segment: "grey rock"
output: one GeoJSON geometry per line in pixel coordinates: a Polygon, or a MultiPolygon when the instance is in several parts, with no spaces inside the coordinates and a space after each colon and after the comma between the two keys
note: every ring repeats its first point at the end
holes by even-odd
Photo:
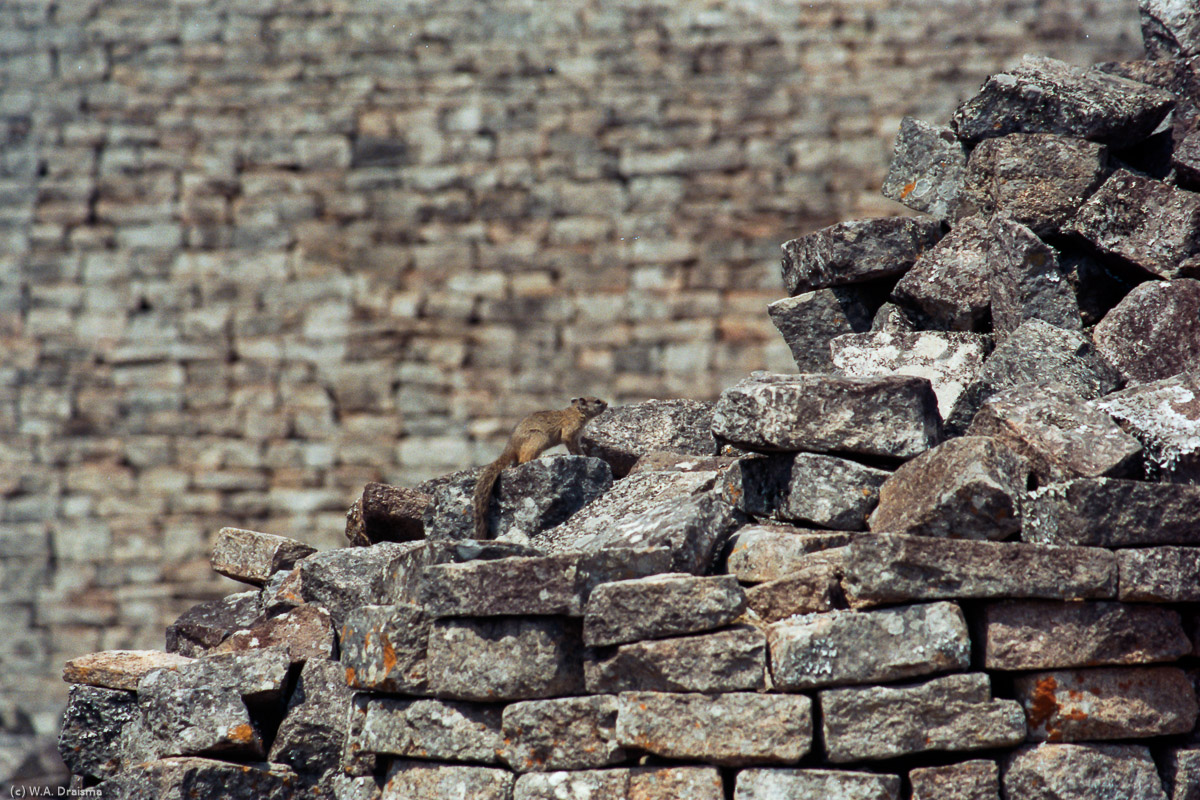
{"type": "Polygon", "coordinates": [[[1200,54],[1200,10],[1185,0],[1139,0],[1138,4],[1143,38],[1148,59],[1168,59],[1186,57],[1200,54]]]}
{"type": "Polygon", "coordinates": [[[764,689],[765,683],[767,648],[766,638],[760,630],[744,625],[723,631],[619,645],[611,655],[598,654],[583,661],[587,691],[593,693],[632,691],[696,692],[730,692],[764,689]]]}
{"type": "Polygon", "coordinates": [[[1189,747],[1185,748],[1172,748],[1166,751],[1161,762],[1161,770],[1169,800],[1200,800],[1200,747],[1189,747]]]}
{"type": "Polygon", "coordinates": [[[939,442],[941,431],[935,396],[927,379],[901,376],[858,378],[814,374],[780,375],[758,373],[723,391],[714,414],[714,434],[750,450],[769,451],[803,450],[834,452],[838,451],[909,459],[939,442]]]}
{"type": "Polygon", "coordinates": [[[385,541],[399,542],[416,540],[424,538],[424,512],[432,498],[429,494],[413,489],[372,482],[365,484],[362,495],[356,502],[359,511],[360,525],[353,527],[348,516],[346,535],[353,545],[366,546],[385,541]]]}
{"type": "Polygon", "coordinates": [[[974,144],[982,139],[1016,133],[1051,133],[1085,138],[1118,148],[1135,144],[1150,134],[1174,107],[1174,99],[1167,92],[1099,71],[1077,67],[1051,58],[1026,55],[1016,68],[989,77],[979,94],[963,103],[954,113],[952,124],[961,140],[974,144]]]}
{"type": "Polygon", "coordinates": [[[195,605],[166,628],[166,651],[194,658],[217,645],[235,631],[246,628],[253,624],[263,610],[259,592],[250,591],[195,605]]]}
{"type": "Polygon", "coordinates": [[[1195,128],[1200,115],[1200,94],[1196,91],[1200,86],[1200,55],[1182,59],[1166,58],[1105,63],[1096,66],[1103,71],[1163,89],[1175,96],[1176,106],[1172,114],[1170,132],[1176,145],[1195,128]]]}
{"type": "Polygon", "coordinates": [[[1194,192],[1200,189],[1200,131],[1194,130],[1177,143],[1172,155],[1172,165],[1175,170],[1176,182],[1182,187],[1194,192]]]}
{"type": "Polygon", "coordinates": [[[912,800],[1000,800],[999,768],[995,761],[978,759],[943,766],[914,769],[909,772],[909,780],[912,787],[912,800]]]}
{"type": "Polygon", "coordinates": [[[179,687],[229,687],[249,703],[269,703],[282,700],[288,678],[291,661],[282,649],[274,649],[210,655],[175,666],[149,673],[139,683],[139,696],[144,693],[147,680],[157,675],[160,686],[164,676],[177,678],[179,687]]]}
{"type": "Polygon", "coordinates": [[[731,539],[726,570],[744,583],[757,583],[771,581],[785,577],[809,563],[809,555],[845,547],[854,537],[854,533],[826,532],[782,527],[767,524],[742,527],[731,539]]]}
{"type": "Polygon", "coordinates": [[[801,616],[775,623],[767,628],[773,685],[780,690],[792,691],[823,687],[893,681],[947,671],[967,669],[970,661],[970,641],[964,616],[956,604],[941,602],[866,612],[839,611],[801,616]]]}
{"type": "Polygon", "coordinates": [[[1005,797],[1029,800],[1095,800],[1098,790],[1105,796],[1130,800],[1167,800],[1153,759],[1148,748],[1134,745],[1072,744],[1041,744],[1020,749],[1010,760],[1004,772],[1003,783],[1005,797]]]}
{"type": "Polygon", "coordinates": [[[58,738],[58,750],[71,774],[99,778],[113,776],[125,766],[129,756],[125,747],[125,732],[140,716],[137,694],[130,691],[83,685],[76,685],[71,687],[58,738]]]}
{"type": "Polygon", "coordinates": [[[998,441],[987,437],[965,436],[950,440],[903,464],[880,487],[878,504],[868,520],[872,531],[942,537],[1002,540],[1020,531],[1019,504],[1025,492],[1028,469],[1026,461],[998,441]]]}
{"type": "Polygon", "coordinates": [[[367,703],[366,717],[359,737],[358,747],[364,751],[397,756],[444,761],[461,761],[497,764],[508,747],[501,726],[502,708],[497,705],[442,701],[435,699],[402,700],[387,698],[372,698],[367,703]]]}
{"type": "Polygon", "coordinates": [[[335,630],[339,630],[349,613],[360,606],[389,602],[388,581],[395,580],[393,573],[403,567],[410,552],[423,547],[422,543],[396,543],[386,542],[368,547],[356,547],[327,551],[310,556],[301,562],[296,569],[298,583],[294,591],[303,601],[326,608],[330,612],[335,630]]]}
{"type": "Polygon", "coordinates": [[[341,774],[337,774],[328,779],[333,795],[333,800],[379,800],[381,793],[381,788],[373,776],[360,776],[356,777],[341,774]]]}
{"type": "Polygon", "coordinates": [[[990,670],[1039,670],[1105,665],[1138,664],[1172,661],[1190,653],[1191,645],[1176,611],[1159,607],[1106,602],[1007,601],[988,605],[984,612],[984,667],[990,670]]]}
{"type": "Polygon", "coordinates": [[[360,692],[353,695],[346,717],[346,726],[347,734],[345,738],[342,760],[342,774],[349,776],[374,778],[384,761],[374,753],[365,749],[363,734],[370,702],[376,697],[372,694],[360,692]]]}
{"type": "Polygon", "coordinates": [[[1150,602],[1200,602],[1200,547],[1163,546],[1118,551],[1117,556],[1120,577],[1119,598],[1127,602],[1145,601],[1150,602]]]}
{"type": "Polygon", "coordinates": [[[1037,741],[1077,741],[1140,738],[1187,733],[1195,726],[1198,711],[1195,690],[1184,671],[1176,667],[1119,667],[1027,673],[1014,678],[1014,690],[1026,713],[1030,739],[1037,741]]]}
{"type": "Polygon", "coordinates": [[[384,581],[384,595],[392,601],[404,603],[421,603],[425,568],[432,565],[492,560],[514,557],[535,557],[543,554],[538,549],[512,542],[466,539],[462,540],[427,540],[401,553],[384,581]]]}
{"type": "Polygon", "coordinates": [[[650,453],[664,451],[703,457],[717,455],[718,449],[711,433],[712,402],[677,399],[673,400],[656,400],[610,408],[589,422],[581,435],[580,444],[584,455],[602,459],[608,463],[615,478],[624,477],[641,457],[650,453]]]}
{"type": "Polygon", "coordinates": [[[509,770],[472,766],[446,765],[401,759],[397,759],[390,767],[380,800],[416,800],[420,798],[468,798],[472,800],[513,800],[515,776],[509,770]]]}
{"type": "Polygon", "coordinates": [[[630,475],[645,472],[659,471],[689,473],[718,472],[727,468],[736,460],[735,456],[727,455],[699,457],[665,451],[654,451],[639,458],[630,471],[630,475]]]}
{"type": "Polygon", "coordinates": [[[1117,591],[1117,556],[1101,548],[1059,547],[1032,544],[932,538],[920,536],[880,535],[858,538],[848,546],[843,586],[852,607],[859,608],[882,604],[938,599],[973,598],[1112,599],[1117,591]]]}
{"type": "Polygon", "coordinates": [[[826,757],[832,763],[885,758],[930,751],[961,751],[1014,746],[1025,739],[1026,731],[1024,715],[1019,704],[1011,700],[993,700],[987,674],[972,673],[949,675],[911,686],[829,689],[819,692],[826,757]]]}
{"type": "Polygon", "coordinates": [[[1079,236],[1101,253],[1133,265],[1158,278],[1169,279],[1199,275],[1200,269],[1200,195],[1177,188],[1161,181],[1139,176],[1125,170],[1117,170],[1064,227],[1064,232],[1079,236]]]}
{"type": "Polygon", "coordinates": [[[63,669],[63,679],[69,683],[132,691],[136,691],[138,683],[143,676],[154,669],[175,667],[190,662],[190,658],[176,654],[145,650],[113,650],[88,654],[67,661],[63,669]]]}
{"type": "Polygon", "coordinates": [[[159,759],[134,765],[113,782],[112,795],[119,800],[191,800],[195,798],[227,798],[231,800],[291,800],[302,792],[302,785],[295,774],[286,768],[278,765],[233,763],[209,758],[185,757],[159,759]]]}
{"type": "Polygon", "coordinates": [[[735,800],[779,800],[783,798],[836,798],[840,800],[899,800],[901,781],[899,776],[870,773],[823,769],[773,769],[759,768],[742,770],[737,777],[735,800]]]}
{"type": "Polygon", "coordinates": [[[1022,533],[1023,540],[1051,544],[1114,547],[1142,547],[1161,544],[1200,545],[1200,486],[1177,484],[1157,484],[1128,480],[1097,478],[1050,485],[1031,494],[1025,508],[1027,527],[1022,533]]]}
{"type": "Polygon", "coordinates": [[[933,125],[906,115],[901,121],[889,168],[881,189],[883,196],[939,219],[947,219],[958,205],[967,159],[966,151],[950,128],[933,125]]]}
{"type": "Polygon", "coordinates": [[[344,668],[338,662],[324,659],[310,659],[305,662],[287,704],[286,714],[279,727],[269,751],[269,760],[273,763],[287,764],[299,773],[321,774],[339,767],[348,727],[348,716],[353,692],[346,684],[344,668]]]}
{"type": "Polygon", "coordinates": [[[629,797],[638,800],[678,800],[683,797],[692,800],[725,800],[725,791],[720,771],[713,767],[686,767],[638,767],[630,770],[629,797]]]}
{"type": "Polygon", "coordinates": [[[679,693],[627,692],[618,697],[617,738],[622,745],[669,758],[697,760],[720,765],[737,766],[760,763],[785,763],[797,761],[809,752],[812,738],[812,712],[810,699],[800,695],[737,693],[713,695],[679,693]]]}
{"type": "Polygon", "coordinates": [[[935,245],[924,252],[894,286],[891,296],[899,302],[920,310],[937,329],[956,331],[977,331],[985,329],[990,323],[991,298],[989,257],[993,239],[985,219],[978,217],[960,219],[950,232],[935,245]]]}
{"type": "Polygon", "coordinates": [[[1142,448],[1138,441],[1121,430],[1110,416],[1084,401],[1073,392],[1060,385],[1048,382],[1040,382],[1011,387],[989,398],[974,416],[966,435],[990,437],[1024,459],[1041,485],[1086,477],[1111,476],[1120,477],[1132,475],[1140,465],[1142,448]]]}
{"type": "Polygon", "coordinates": [[[994,241],[990,253],[993,269],[990,280],[991,306],[993,329],[998,332],[1011,332],[1030,319],[1039,319],[1066,330],[1080,330],[1082,326],[1080,311],[1071,286],[1059,264],[1056,251],[1044,242],[1028,227],[1002,217],[994,217],[988,225],[994,241]]]}
{"type": "Polygon", "coordinates": [[[782,269],[784,284],[789,296],[828,287],[859,283],[874,279],[903,273],[923,251],[934,244],[942,236],[938,220],[930,220],[900,217],[890,217],[842,222],[784,243],[782,269]]]}
{"type": "MultiPolygon", "coordinates": [[[[1168,281],[1150,281],[1137,286],[1097,324],[1093,336],[1097,348],[1107,360],[1115,366],[1127,381],[1143,383],[1169,378],[1185,371],[1200,370],[1200,280],[1181,279],[1168,281]]],[[[1200,221],[1200,195],[1197,195],[1197,217],[1200,221]]]]}
{"type": "Polygon", "coordinates": [[[863,289],[855,286],[820,289],[772,302],[767,308],[768,314],[790,349],[800,372],[827,372],[831,370],[829,344],[832,339],[843,334],[868,331],[871,327],[872,319],[871,308],[865,300],[863,289]]]}
{"type": "Polygon", "coordinates": [[[435,621],[429,635],[428,658],[428,679],[431,692],[442,698],[484,701],[531,699],[579,693],[583,688],[582,645],[580,626],[577,621],[551,617],[533,618],[500,618],[482,619],[452,619],[435,621]]]}
{"type": "Polygon", "coordinates": [[[316,551],[314,547],[290,538],[231,527],[225,527],[218,532],[210,559],[214,571],[231,578],[260,587],[278,570],[289,570],[298,562],[316,551]]]}
{"type": "Polygon", "coordinates": [[[208,652],[215,654],[274,648],[279,648],[286,652],[290,661],[295,664],[311,659],[331,659],[335,652],[335,638],[331,615],[327,609],[316,605],[302,604],[283,614],[258,621],[249,628],[236,631],[208,652]]]}
{"type": "Polygon", "coordinates": [[[190,755],[215,754],[262,759],[266,756],[262,731],[251,717],[238,690],[227,682],[213,685],[195,680],[195,676],[181,677],[176,670],[151,671],[139,684],[138,700],[146,725],[156,738],[156,750],[163,755],[190,755]]]}
{"type": "Polygon", "coordinates": [[[350,612],[340,632],[341,662],[344,668],[345,680],[349,686],[368,690],[426,694],[428,670],[427,655],[430,620],[421,607],[413,604],[398,603],[394,605],[360,607],[350,612]]]}
{"type": "Polygon", "coordinates": [[[503,734],[509,746],[504,755],[505,761],[517,772],[597,768],[625,761],[625,753],[616,740],[617,698],[610,695],[525,701],[505,706],[503,713],[503,734]]]}
{"type": "Polygon", "coordinates": [[[700,577],[684,574],[667,574],[644,578],[608,583],[597,586],[588,599],[584,615],[583,638],[587,646],[602,646],[706,631],[729,624],[744,612],[746,605],[745,593],[733,575],[700,577]]]}
{"type": "Polygon", "coordinates": [[[1095,401],[1096,407],[1112,416],[1124,430],[1134,436],[1144,447],[1148,471],[1158,479],[1181,483],[1200,483],[1200,369],[1115,392],[1095,401]]]}
{"type": "Polygon", "coordinates": [[[563,798],[586,798],[590,800],[624,800],[630,796],[631,770],[622,768],[590,770],[526,773],[517,777],[511,800],[559,800],[563,798]]]}
{"type": "MultiPolygon", "coordinates": [[[[840,584],[841,574],[840,564],[827,559],[822,561],[803,565],[793,574],[751,587],[746,591],[747,606],[758,618],[761,623],[777,622],[795,615],[829,611],[845,604],[840,584]]],[[[813,558],[819,558],[825,554],[815,554],[813,558]]]]}

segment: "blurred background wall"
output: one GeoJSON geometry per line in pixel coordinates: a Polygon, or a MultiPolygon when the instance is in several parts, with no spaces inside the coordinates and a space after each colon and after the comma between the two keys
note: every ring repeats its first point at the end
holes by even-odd
{"type": "Polygon", "coordinates": [[[406,484],[492,459],[519,416],[587,392],[619,403],[654,397],[708,398],[753,369],[795,370],[763,307],[781,295],[777,247],[785,240],[841,219],[905,212],[877,194],[901,116],[909,114],[942,124],[985,77],[1032,51],[1080,64],[1141,57],[1135,0],[592,0],[558,3],[529,0],[3,0],[0,4],[0,666],[0,696],[27,712],[38,732],[52,735],[65,694],[60,662],[98,648],[161,648],[163,627],[187,606],[233,589],[207,570],[208,542],[223,524],[256,528],[330,547],[340,545],[345,509],[367,480],[406,484]]]}

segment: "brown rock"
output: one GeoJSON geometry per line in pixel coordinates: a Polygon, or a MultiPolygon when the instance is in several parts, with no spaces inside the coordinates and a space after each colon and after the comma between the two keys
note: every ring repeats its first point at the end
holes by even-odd
{"type": "Polygon", "coordinates": [[[909,779],[912,786],[912,800],[1000,800],[999,768],[995,761],[988,760],[974,760],[944,766],[915,769],[909,772],[909,779]]]}
{"type": "Polygon", "coordinates": [[[276,571],[292,569],[298,562],[317,550],[304,543],[286,537],[229,527],[225,527],[218,532],[210,560],[214,571],[236,580],[259,586],[263,585],[276,571]]]}
{"type": "Polygon", "coordinates": [[[1022,532],[1022,539],[1045,544],[1114,547],[1143,547],[1151,545],[1200,545],[1200,486],[1181,484],[1162,484],[1104,478],[1083,478],[1066,483],[1052,484],[1031,494],[1024,506],[1025,526],[1022,532]]]}
{"type": "MultiPolygon", "coordinates": [[[[841,567],[827,561],[815,562],[798,568],[794,574],[754,586],[746,590],[746,604],[763,623],[770,623],[785,619],[794,615],[829,611],[844,604],[840,583],[841,567]]],[[[822,558],[823,554],[815,554],[812,558],[822,558]]]]}
{"type": "Polygon", "coordinates": [[[1200,547],[1186,547],[1164,546],[1151,548],[1122,550],[1117,553],[1120,576],[1120,589],[1119,596],[1122,601],[1179,602],[1200,602],[1200,547]]]}
{"type": "Polygon", "coordinates": [[[1005,797],[1026,800],[1097,800],[1097,786],[1103,786],[1107,796],[1124,800],[1166,800],[1161,780],[1148,748],[1130,745],[1070,744],[1042,744],[1017,751],[1004,773],[1003,784],[1005,797]]]}
{"type": "MultiPolygon", "coordinates": [[[[1171,377],[1182,372],[1200,369],[1200,280],[1181,279],[1166,281],[1150,281],[1137,286],[1097,324],[1093,336],[1097,348],[1121,373],[1127,381],[1144,383],[1171,377]]],[[[1197,195],[1195,216],[1200,220],[1200,195],[1197,195]]],[[[1197,255],[1197,269],[1200,274],[1200,255],[1197,255]]],[[[1200,242],[1200,226],[1194,234],[1200,242]]]]}
{"type": "Polygon", "coordinates": [[[763,689],[765,685],[767,649],[766,638],[759,629],[743,625],[725,631],[619,645],[611,655],[597,655],[584,661],[587,692],[592,693],[631,691],[698,692],[726,692],[763,689]]]}
{"type": "Polygon", "coordinates": [[[1097,407],[1109,414],[1129,433],[1139,440],[1145,449],[1149,474],[1165,481],[1196,484],[1200,482],[1200,369],[1112,393],[1094,402],[1097,407]]]}
{"type": "Polygon", "coordinates": [[[785,243],[782,267],[784,283],[789,296],[827,287],[859,283],[876,278],[903,273],[924,250],[934,244],[941,236],[940,223],[936,220],[898,217],[842,222],[785,243]]]}
{"type": "Polygon", "coordinates": [[[828,563],[828,556],[823,559],[809,559],[812,555],[842,548],[853,540],[855,534],[812,530],[767,524],[747,526],[739,529],[731,539],[725,570],[734,575],[743,583],[758,583],[776,580],[794,574],[797,569],[814,562],[828,563]]]}
{"type": "Polygon", "coordinates": [[[263,649],[271,647],[284,649],[293,664],[302,663],[309,659],[328,659],[334,656],[335,639],[331,617],[327,610],[318,606],[303,604],[279,616],[269,618],[255,624],[247,629],[236,631],[209,652],[213,654],[263,649]]]}
{"type": "Polygon", "coordinates": [[[990,321],[990,306],[991,300],[989,255],[993,239],[985,219],[977,216],[960,220],[946,236],[920,256],[909,271],[895,284],[892,296],[898,301],[919,309],[940,329],[955,331],[977,331],[990,321]]]}
{"type": "Polygon", "coordinates": [[[112,689],[136,691],[138,683],[149,671],[162,668],[172,668],[194,660],[178,654],[156,651],[114,650],[93,653],[72,659],[66,662],[63,669],[63,680],[72,684],[87,685],[112,689]]]}
{"type": "Polygon", "coordinates": [[[386,541],[410,541],[424,538],[423,516],[427,506],[432,499],[431,495],[413,489],[378,483],[367,483],[361,497],[361,508],[364,535],[370,544],[386,541]]]}

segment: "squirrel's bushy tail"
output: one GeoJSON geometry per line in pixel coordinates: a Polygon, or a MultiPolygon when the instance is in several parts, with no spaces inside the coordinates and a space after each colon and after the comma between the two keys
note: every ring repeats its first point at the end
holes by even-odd
{"type": "Polygon", "coordinates": [[[494,486],[502,470],[516,461],[516,454],[506,449],[497,460],[485,467],[476,482],[473,497],[474,538],[479,539],[488,539],[487,514],[494,486]]]}

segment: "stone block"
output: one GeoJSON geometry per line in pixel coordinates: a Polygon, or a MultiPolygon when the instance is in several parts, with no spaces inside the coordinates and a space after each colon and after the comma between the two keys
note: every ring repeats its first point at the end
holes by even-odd
{"type": "MultiPolygon", "coordinates": [[[[809,614],[828,611],[845,605],[840,583],[841,576],[840,559],[833,558],[813,562],[799,567],[794,574],[750,587],[746,592],[747,607],[758,617],[758,622],[771,623],[786,619],[798,614],[809,614]]],[[[812,559],[821,559],[825,554],[813,554],[812,559]]]]}
{"type": "Polygon", "coordinates": [[[1031,494],[1024,507],[1025,525],[1022,535],[1023,540],[1047,544],[1110,547],[1144,547],[1154,545],[1200,545],[1200,486],[1181,484],[1162,484],[1104,478],[1083,478],[1069,482],[1050,485],[1031,494]]]}
{"type": "Polygon", "coordinates": [[[1139,0],[1138,6],[1144,43],[1148,59],[1174,59],[1200,55],[1200,11],[1188,3],[1177,0],[1139,0]]]}
{"type": "Polygon", "coordinates": [[[526,773],[516,778],[511,800],[558,800],[562,798],[586,798],[590,800],[624,800],[630,796],[631,769],[613,769],[543,772],[526,773]]]}
{"type": "Polygon", "coordinates": [[[1014,679],[1015,695],[1025,709],[1029,740],[1061,742],[1154,737],[1192,732],[1198,712],[1195,691],[1187,675],[1179,667],[1119,667],[1027,673],[1014,679]]]}
{"type": "Polygon", "coordinates": [[[218,573],[245,583],[261,586],[277,571],[292,569],[296,563],[317,550],[302,542],[285,537],[225,526],[218,532],[211,555],[212,569],[218,573]]]}
{"type": "Polygon", "coordinates": [[[1149,473],[1163,480],[1181,483],[1200,483],[1200,369],[1115,392],[1093,402],[1097,407],[1112,416],[1124,430],[1140,441],[1144,448],[1149,473]]]}
{"type": "Polygon", "coordinates": [[[947,219],[958,205],[967,159],[966,151],[950,128],[933,125],[907,115],[901,121],[889,168],[881,189],[883,196],[939,219],[947,219]]]}
{"type": "Polygon", "coordinates": [[[853,540],[856,534],[840,532],[828,532],[771,525],[749,525],[738,530],[731,539],[725,570],[744,583],[758,583],[776,580],[792,574],[804,565],[811,563],[809,556],[830,551],[838,551],[853,540]]]}
{"type": "Polygon", "coordinates": [[[724,800],[726,796],[720,771],[713,767],[684,766],[680,767],[638,767],[630,770],[628,800],[678,800],[683,797],[692,800],[724,800]]]}
{"type": "Polygon", "coordinates": [[[731,692],[763,689],[765,685],[767,642],[762,632],[748,624],[719,632],[622,644],[610,654],[602,652],[584,660],[587,692],[592,693],[631,691],[698,692],[731,692]]]}
{"type": "Polygon", "coordinates": [[[856,286],[823,288],[778,300],[766,306],[769,316],[788,346],[800,372],[830,372],[832,367],[829,345],[834,338],[844,334],[865,332],[870,329],[872,320],[871,306],[868,302],[864,288],[856,286]]]}
{"type": "Polygon", "coordinates": [[[362,494],[348,514],[346,536],[350,543],[359,546],[366,546],[385,541],[397,542],[424,539],[424,512],[432,498],[427,494],[414,489],[372,482],[365,485],[362,494]]]}
{"type": "Polygon", "coordinates": [[[1000,800],[999,768],[995,761],[980,759],[942,766],[914,769],[909,772],[909,781],[912,787],[912,800],[1000,800]]]}
{"type": "Polygon", "coordinates": [[[1194,130],[1177,143],[1171,155],[1171,165],[1175,171],[1177,184],[1181,187],[1194,192],[1200,189],[1200,131],[1194,130]]]}
{"type": "Polygon", "coordinates": [[[990,252],[993,240],[986,220],[980,217],[968,217],[958,221],[952,230],[936,244],[923,253],[893,287],[892,296],[897,302],[919,310],[935,328],[953,331],[981,331],[990,323],[990,252]]]}
{"type": "Polygon", "coordinates": [[[443,701],[436,699],[403,700],[388,698],[372,698],[367,701],[366,716],[358,736],[357,748],[361,751],[427,760],[475,762],[497,764],[508,747],[501,728],[501,707],[497,705],[443,701]]]}
{"type": "Polygon", "coordinates": [[[211,754],[262,760],[267,756],[260,727],[250,715],[239,691],[228,680],[214,685],[198,681],[195,676],[181,676],[177,670],[165,669],[149,673],[139,684],[138,703],[146,725],[155,738],[155,750],[162,755],[194,755],[211,754]]]}
{"type": "Polygon", "coordinates": [[[746,513],[756,517],[769,516],[789,521],[841,530],[865,530],[867,517],[877,502],[878,488],[890,475],[888,471],[866,466],[850,460],[828,455],[811,453],[744,456],[721,476],[721,489],[724,499],[746,513]]]}
{"type": "Polygon", "coordinates": [[[303,560],[296,568],[297,582],[295,592],[302,601],[326,608],[330,613],[335,630],[340,630],[348,614],[360,606],[385,603],[390,600],[388,589],[389,582],[397,580],[395,572],[412,567],[408,556],[414,551],[423,547],[423,542],[398,543],[386,542],[368,547],[352,547],[318,553],[303,560]]]}
{"type": "Polygon", "coordinates": [[[824,769],[781,769],[757,768],[741,770],[737,777],[734,800],[773,800],[792,797],[833,798],[840,800],[900,800],[901,778],[894,775],[824,769]]]}
{"type": "Polygon", "coordinates": [[[625,761],[626,755],[616,740],[617,698],[610,695],[595,696],[526,701],[510,704],[503,711],[504,760],[518,772],[598,768],[625,761]]]}
{"type": "Polygon", "coordinates": [[[198,656],[219,644],[235,631],[250,627],[257,619],[263,610],[259,592],[250,591],[195,605],[168,626],[165,633],[166,651],[190,657],[198,656]]]}
{"type": "Polygon", "coordinates": [[[792,450],[835,451],[909,459],[939,442],[942,433],[935,396],[928,379],[900,376],[857,378],[817,374],[781,375],[758,373],[723,391],[714,412],[714,434],[746,449],[771,452],[792,450]]]}
{"type": "Polygon", "coordinates": [[[217,797],[233,800],[289,800],[302,790],[301,781],[287,768],[277,765],[231,763],[227,761],[195,757],[172,758],[147,761],[131,766],[129,770],[111,783],[112,796],[119,798],[161,798],[165,800],[180,800],[184,798],[217,797]]]}
{"type": "Polygon", "coordinates": [[[306,661],[288,700],[286,711],[269,751],[269,762],[289,765],[299,773],[321,774],[340,766],[348,729],[348,718],[353,692],[346,684],[344,669],[340,663],[327,659],[312,658],[306,661]]]}
{"type": "Polygon", "coordinates": [[[1169,800],[1200,800],[1200,747],[1172,748],[1167,750],[1162,760],[1161,771],[1169,800]]]}
{"type": "Polygon", "coordinates": [[[724,575],[701,577],[683,574],[667,574],[646,578],[608,583],[597,586],[587,601],[583,631],[584,643],[589,646],[609,645],[706,631],[729,624],[744,612],[746,605],[745,594],[734,576],[724,575]]]}
{"type": "Polygon", "coordinates": [[[193,659],[177,654],[145,650],[113,650],[88,654],[67,661],[63,669],[63,679],[69,683],[121,690],[136,691],[138,683],[147,673],[155,669],[175,667],[189,662],[193,659]]]}
{"type": "MultiPolygon", "coordinates": [[[[1146,383],[1173,377],[1182,372],[1200,370],[1200,280],[1179,279],[1164,281],[1149,281],[1134,288],[1096,325],[1093,335],[1096,348],[1131,383],[1146,383]]],[[[1200,221],[1200,195],[1197,195],[1196,218],[1200,221]]],[[[1200,255],[1197,255],[1197,271],[1200,275],[1200,255]]],[[[1200,240],[1200,226],[1194,234],[1200,240]]]]}
{"type": "Polygon", "coordinates": [[[1200,547],[1162,546],[1138,549],[1120,550],[1117,555],[1120,578],[1119,599],[1126,602],[1200,602],[1200,547]]]}
{"type": "Polygon", "coordinates": [[[324,607],[302,604],[278,616],[267,618],[246,629],[236,631],[208,652],[214,654],[240,652],[270,648],[279,648],[286,652],[291,663],[301,663],[310,659],[331,659],[335,652],[335,637],[330,614],[324,607]]]}
{"type": "Polygon", "coordinates": [[[127,729],[139,721],[141,714],[136,693],[130,691],[86,685],[76,685],[71,687],[58,738],[58,750],[67,767],[73,775],[102,778],[114,775],[124,768],[131,755],[126,746],[127,729]]]}
{"type": "Polygon", "coordinates": [[[431,622],[421,607],[413,604],[399,603],[394,605],[364,606],[350,612],[340,632],[340,657],[347,685],[367,690],[419,694],[425,694],[428,689],[427,647],[431,622]]]}
{"type": "Polygon", "coordinates": [[[701,457],[717,455],[717,446],[711,432],[712,402],[679,399],[675,400],[654,400],[611,408],[589,422],[580,438],[580,445],[585,455],[601,459],[608,463],[615,477],[624,477],[641,457],[653,452],[672,452],[701,457]]]}
{"type": "Polygon", "coordinates": [[[796,762],[809,752],[812,739],[812,711],[810,698],[799,695],[732,693],[713,695],[665,692],[626,692],[618,696],[617,739],[621,745],[668,758],[691,760],[729,766],[768,763],[796,762]]]}
{"type": "Polygon", "coordinates": [[[1011,757],[1004,772],[1003,785],[1005,797],[1032,800],[1095,800],[1098,786],[1111,796],[1131,800],[1167,800],[1155,763],[1147,747],[1131,745],[1080,744],[1041,744],[1022,748],[1011,757]]]}
{"type": "Polygon", "coordinates": [[[820,687],[894,681],[941,672],[967,669],[970,661],[970,641],[962,612],[955,603],[940,602],[865,612],[838,611],[800,616],[772,624],[767,629],[773,685],[782,691],[795,691],[820,687]]]}
{"type": "Polygon", "coordinates": [[[822,690],[818,695],[822,714],[826,758],[833,763],[882,758],[932,751],[964,751],[1015,746],[1025,739],[1026,731],[1024,715],[1019,704],[1011,700],[992,700],[988,675],[973,673],[949,675],[920,684],[895,687],[867,687],[822,690]]]}
{"type": "Polygon", "coordinates": [[[841,286],[904,273],[921,253],[941,238],[940,224],[937,220],[900,217],[889,217],[841,222],[783,244],[782,274],[785,287],[789,295],[835,286],[841,286]]]}
{"type": "Polygon", "coordinates": [[[1040,319],[1064,330],[1080,330],[1082,326],[1081,314],[1072,288],[1064,270],[1060,267],[1056,251],[1044,242],[1028,227],[1001,217],[995,217],[988,223],[993,242],[990,252],[992,271],[989,284],[990,288],[993,329],[999,333],[1012,332],[1029,319],[1040,319]]]}
{"type": "Polygon", "coordinates": [[[440,800],[444,798],[470,798],[474,800],[515,800],[514,789],[515,777],[509,770],[474,766],[442,765],[398,758],[390,767],[380,800],[440,800]]]}
{"type": "Polygon", "coordinates": [[[449,564],[492,560],[516,557],[532,557],[542,555],[539,550],[522,544],[500,541],[467,539],[463,540],[425,540],[421,545],[405,551],[394,564],[384,583],[385,595],[389,598],[388,602],[411,603],[416,604],[421,602],[425,568],[437,564],[449,564]]]}

